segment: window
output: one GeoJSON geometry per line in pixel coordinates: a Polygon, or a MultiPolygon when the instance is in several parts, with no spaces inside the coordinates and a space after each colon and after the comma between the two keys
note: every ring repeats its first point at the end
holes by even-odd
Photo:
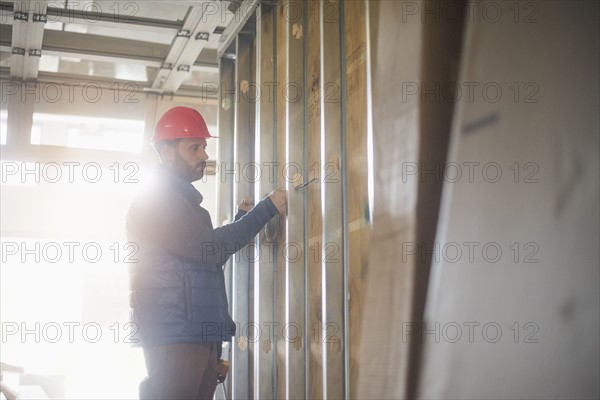
{"type": "Polygon", "coordinates": [[[140,153],[142,151],[145,121],[97,117],[38,113],[34,113],[31,134],[31,144],[59,146],[74,148],[140,153]]]}

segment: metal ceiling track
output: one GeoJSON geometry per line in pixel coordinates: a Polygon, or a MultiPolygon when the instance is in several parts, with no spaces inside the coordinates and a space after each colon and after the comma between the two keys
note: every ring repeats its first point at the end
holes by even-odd
{"type": "MultiPolygon", "coordinates": [[[[213,1],[199,1],[196,6],[191,7],[186,17],[183,25],[176,35],[156,77],[151,88],[164,92],[176,92],[180,85],[189,75],[192,66],[196,61],[202,51],[206,46],[210,37],[218,26],[223,14],[217,9],[226,5],[213,1]]],[[[216,56],[213,62],[217,62],[216,56]]]]}
{"type": "Polygon", "coordinates": [[[13,8],[13,22],[11,44],[11,53],[10,76],[26,80],[33,80],[37,78],[40,58],[42,54],[42,43],[44,31],[44,26],[47,20],[46,10],[47,6],[47,1],[36,1],[31,0],[15,3],[17,7],[13,8]]]}
{"type": "MultiPolygon", "coordinates": [[[[108,37],[79,33],[48,30],[44,32],[44,38],[42,46],[43,54],[50,55],[73,57],[85,56],[86,59],[108,62],[131,62],[157,68],[162,66],[165,58],[169,51],[169,46],[141,41],[108,37]]],[[[218,65],[216,58],[216,49],[204,49],[194,62],[192,67],[202,67],[216,69],[218,65]]],[[[2,24],[0,28],[0,51],[11,51],[12,43],[11,26],[2,24]]]]}
{"type": "MultiPolygon", "coordinates": [[[[92,23],[96,26],[141,30],[154,32],[161,31],[165,33],[176,33],[181,29],[182,23],[178,21],[173,21],[150,18],[139,17],[134,15],[126,15],[120,16],[113,13],[106,13],[89,10],[80,10],[73,8],[61,8],[52,6],[56,2],[52,2],[47,5],[46,14],[48,22],[68,23],[88,25],[92,23]]],[[[14,3],[10,2],[0,2],[0,22],[3,24],[13,24],[14,3]]]]}

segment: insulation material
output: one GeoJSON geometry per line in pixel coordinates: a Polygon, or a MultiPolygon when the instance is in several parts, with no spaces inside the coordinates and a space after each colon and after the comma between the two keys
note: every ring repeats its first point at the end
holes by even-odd
{"type": "MultiPolygon", "coordinates": [[[[516,22],[512,13],[493,21],[477,13],[467,22],[460,85],[463,89],[454,118],[447,172],[433,261],[425,324],[413,326],[395,326],[397,335],[418,336],[424,343],[419,398],[600,398],[599,321],[599,234],[599,81],[598,36],[599,4],[595,2],[534,2],[516,22]],[[473,97],[469,96],[468,85],[473,88],[473,97]]],[[[385,278],[398,283],[391,293],[402,293],[396,270],[385,278]]],[[[398,373],[389,362],[374,370],[398,373]]],[[[377,68],[390,68],[382,51],[377,68]]],[[[403,349],[385,348],[397,356],[403,349]]],[[[402,185],[390,184],[400,194],[402,185]]],[[[482,8],[494,2],[478,2],[482,8]]],[[[371,389],[380,386],[369,379],[371,389]]],[[[395,301],[393,297],[381,301],[395,301]]]]}

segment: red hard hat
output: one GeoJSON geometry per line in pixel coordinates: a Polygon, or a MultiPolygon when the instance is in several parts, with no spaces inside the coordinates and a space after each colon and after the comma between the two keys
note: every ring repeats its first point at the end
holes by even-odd
{"type": "Polygon", "coordinates": [[[151,142],[154,144],[161,141],[185,138],[212,138],[217,136],[212,136],[209,132],[203,117],[199,112],[191,108],[178,106],[168,110],[159,120],[156,126],[151,142]]]}

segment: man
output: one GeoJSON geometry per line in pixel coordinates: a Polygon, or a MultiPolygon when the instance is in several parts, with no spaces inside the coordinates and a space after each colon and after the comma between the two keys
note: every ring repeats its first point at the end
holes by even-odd
{"type": "Polygon", "coordinates": [[[282,189],[275,190],[251,209],[242,204],[234,222],[219,228],[214,229],[208,211],[201,207],[202,196],[191,183],[202,178],[207,159],[206,140],[211,137],[201,114],[191,108],[175,107],[163,115],[157,124],[152,141],[161,163],[147,188],[133,200],[127,216],[128,239],[140,248],[136,256],[138,262],[130,268],[132,320],[137,328],[136,338],[143,349],[148,375],[140,385],[140,399],[212,399],[217,385],[218,367],[222,341],[230,341],[235,332],[235,325],[228,311],[223,270],[223,265],[231,255],[248,243],[272,217],[286,210],[287,192],[282,189]]]}

